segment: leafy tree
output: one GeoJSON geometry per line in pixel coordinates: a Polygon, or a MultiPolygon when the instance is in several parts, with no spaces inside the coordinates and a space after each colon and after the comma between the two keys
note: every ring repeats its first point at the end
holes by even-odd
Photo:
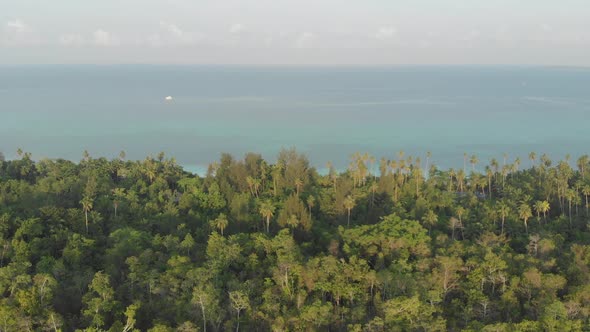
{"type": "Polygon", "coordinates": [[[90,320],[90,326],[97,328],[104,327],[111,319],[113,311],[117,310],[118,303],[114,297],[115,293],[111,286],[110,281],[108,276],[102,272],[97,272],[89,286],[89,291],[85,296],[86,309],[84,311],[84,316],[90,320]]]}

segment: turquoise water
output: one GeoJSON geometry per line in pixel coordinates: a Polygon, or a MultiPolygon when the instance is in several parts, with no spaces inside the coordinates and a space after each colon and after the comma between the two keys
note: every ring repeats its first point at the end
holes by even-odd
{"type": "Polygon", "coordinates": [[[372,67],[333,67],[144,66],[0,66],[0,150],[9,158],[14,157],[18,147],[33,153],[34,158],[59,157],[80,161],[83,149],[95,156],[115,157],[123,149],[131,160],[164,151],[191,169],[199,170],[225,152],[240,156],[249,151],[261,152],[266,158],[273,159],[282,147],[294,147],[307,155],[315,166],[322,167],[330,160],[340,167],[346,166],[350,155],[357,150],[394,159],[400,149],[408,155],[423,156],[431,150],[434,162],[444,167],[463,165],[463,152],[477,155],[483,162],[506,153],[511,157],[520,156],[526,166],[529,151],[545,152],[558,159],[568,153],[575,157],[590,152],[590,69],[583,68],[442,66],[372,67]],[[173,102],[164,101],[167,95],[174,96],[173,102]]]}

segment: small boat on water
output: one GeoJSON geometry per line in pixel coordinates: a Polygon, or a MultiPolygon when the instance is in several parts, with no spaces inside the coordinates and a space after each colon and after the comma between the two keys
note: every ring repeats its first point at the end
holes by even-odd
{"type": "Polygon", "coordinates": [[[173,99],[173,97],[172,96],[169,96],[165,97],[165,100],[168,101],[172,101],[173,99]]]}

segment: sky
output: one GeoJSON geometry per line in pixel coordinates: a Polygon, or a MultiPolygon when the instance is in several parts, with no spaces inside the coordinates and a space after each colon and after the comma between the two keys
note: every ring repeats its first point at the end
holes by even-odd
{"type": "Polygon", "coordinates": [[[590,0],[299,0],[5,0],[0,0],[0,64],[239,64],[262,65],[388,65],[411,64],[497,64],[590,66],[590,0]]]}

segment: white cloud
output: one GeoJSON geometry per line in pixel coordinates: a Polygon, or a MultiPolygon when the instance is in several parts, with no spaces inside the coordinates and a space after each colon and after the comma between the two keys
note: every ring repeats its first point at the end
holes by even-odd
{"type": "Polygon", "coordinates": [[[78,34],[64,34],[59,37],[59,43],[62,45],[68,46],[77,45],[82,45],[86,43],[85,39],[82,35],[78,34]]]}
{"type": "Polygon", "coordinates": [[[391,26],[384,26],[380,28],[377,31],[374,36],[377,39],[381,40],[385,40],[393,38],[397,33],[397,29],[395,27],[391,26]]]}
{"type": "Polygon", "coordinates": [[[476,29],[472,29],[465,35],[460,39],[463,41],[474,41],[478,39],[481,35],[481,33],[480,31],[476,29]]]}
{"type": "Polygon", "coordinates": [[[97,29],[93,34],[93,40],[95,45],[104,47],[117,46],[119,43],[116,37],[115,37],[109,32],[105,31],[101,29],[97,29]]]}
{"type": "Polygon", "coordinates": [[[153,47],[160,47],[170,45],[186,45],[195,43],[202,39],[200,35],[186,31],[176,24],[162,21],[160,23],[160,31],[159,31],[148,36],[146,40],[147,44],[153,47]]]}
{"type": "Polygon", "coordinates": [[[31,29],[20,19],[14,19],[16,20],[8,21],[5,26],[6,30],[6,31],[11,32],[17,34],[21,34],[31,29]]]}
{"type": "Polygon", "coordinates": [[[180,28],[175,24],[163,22],[160,22],[160,26],[166,31],[172,35],[178,38],[182,38],[186,36],[186,33],[180,28]]]}
{"type": "Polygon", "coordinates": [[[22,20],[17,18],[6,22],[0,31],[0,44],[13,45],[31,45],[38,44],[41,42],[36,35],[34,29],[27,24],[22,20]]]}
{"type": "Polygon", "coordinates": [[[545,32],[553,32],[553,27],[550,25],[546,23],[542,23],[544,24],[541,24],[541,29],[545,32]]]}
{"type": "Polygon", "coordinates": [[[237,24],[233,24],[229,29],[229,32],[233,34],[238,34],[244,31],[245,29],[244,25],[243,25],[239,23],[235,23],[237,24]]]}
{"type": "Polygon", "coordinates": [[[157,34],[153,34],[147,37],[147,41],[146,39],[147,44],[153,47],[161,47],[163,44],[162,37],[159,35],[161,34],[155,33],[157,34]]]}
{"type": "Polygon", "coordinates": [[[297,37],[297,38],[294,45],[296,48],[308,48],[313,47],[313,45],[316,39],[317,39],[316,35],[310,32],[305,32],[301,34],[297,37]]]}

